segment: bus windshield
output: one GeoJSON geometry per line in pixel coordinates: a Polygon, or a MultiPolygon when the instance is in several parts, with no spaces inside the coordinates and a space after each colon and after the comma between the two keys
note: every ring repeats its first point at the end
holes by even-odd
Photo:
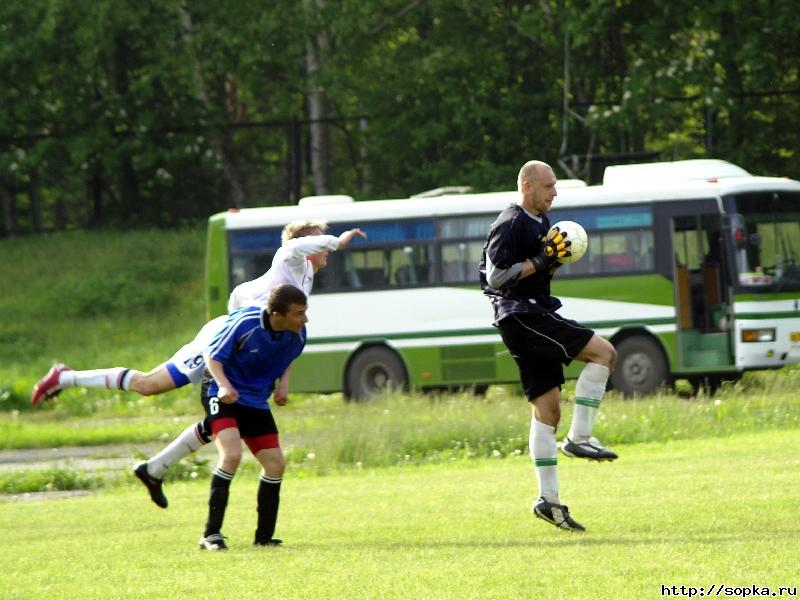
{"type": "Polygon", "coordinates": [[[737,281],[740,286],[751,290],[758,289],[773,291],[800,291],[800,194],[793,192],[760,192],[740,195],[736,197],[738,214],[730,215],[730,230],[737,281]]]}

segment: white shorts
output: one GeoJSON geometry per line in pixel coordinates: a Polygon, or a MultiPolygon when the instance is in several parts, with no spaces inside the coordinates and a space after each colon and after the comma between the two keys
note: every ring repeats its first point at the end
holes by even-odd
{"type": "Polygon", "coordinates": [[[227,314],[213,319],[203,326],[193,340],[186,344],[171,357],[165,364],[168,371],[177,387],[181,387],[190,383],[197,384],[201,380],[205,367],[203,352],[216,334],[220,330],[227,319],[227,314]]]}

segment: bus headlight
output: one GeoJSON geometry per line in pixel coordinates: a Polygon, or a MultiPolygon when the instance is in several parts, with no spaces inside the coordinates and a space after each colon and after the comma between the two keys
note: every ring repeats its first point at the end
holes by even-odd
{"type": "Polygon", "coordinates": [[[774,342],[776,338],[776,332],[775,328],[763,328],[759,329],[741,329],[741,341],[745,343],[760,342],[774,342]]]}
{"type": "Polygon", "coordinates": [[[790,337],[790,341],[793,343],[800,343],[800,331],[796,332],[791,332],[790,337]]]}

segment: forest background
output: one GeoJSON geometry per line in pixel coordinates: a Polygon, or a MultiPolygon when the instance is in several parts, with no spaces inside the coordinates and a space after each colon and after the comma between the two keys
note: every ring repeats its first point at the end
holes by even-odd
{"type": "Polygon", "coordinates": [[[800,174],[800,81],[800,25],[794,3],[781,0],[674,1],[540,0],[287,0],[222,3],[209,0],[12,0],[0,6],[0,238],[53,230],[105,227],[173,227],[205,220],[211,213],[231,207],[290,204],[305,195],[343,193],[359,199],[401,197],[444,185],[469,185],[476,191],[512,189],[519,166],[531,157],[551,162],[560,178],[577,177],[597,184],[607,163],[722,157],[755,173],[796,177],[800,174]]]}

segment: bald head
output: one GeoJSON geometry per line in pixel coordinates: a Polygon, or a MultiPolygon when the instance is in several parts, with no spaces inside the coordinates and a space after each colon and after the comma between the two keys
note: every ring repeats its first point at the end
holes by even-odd
{"type": "Polygon", "coordinates": [[[533,160],[524,164],[518,175],[518,190],[520,195],[519,204],[534,215],[539,215],[549,211],[557,192],[555,188],[556,178],[552,169],[548,164],[541,161],[533,160]]]}
{"type": "Polygon", "coordinates": [[[518,186],[518,191],[522,192],[522,185],[524,181],[534,182],[539,181],[542,177],[552,173],[552,168],[545,162],[537,160],[532,160],[525,163],[521,168],[519,173],[517,182],[518,186]]]}

